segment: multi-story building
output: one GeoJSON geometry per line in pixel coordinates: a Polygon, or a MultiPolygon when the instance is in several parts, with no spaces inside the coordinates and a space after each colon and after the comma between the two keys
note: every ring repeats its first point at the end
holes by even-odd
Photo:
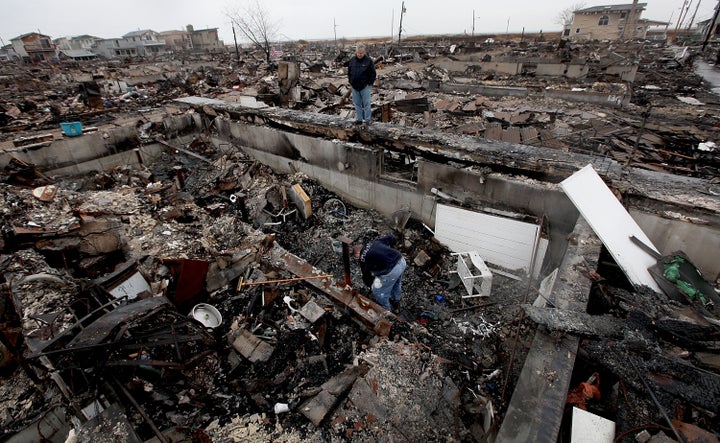
{"type": "Polygon", "coordinates": [[[211,28],[198,30],[194,30],[193,25],[187,25],[186,29],[191,38],[193,50],[200,52],[209,52],[218,50],[223,48],[224,46],[223,42],[219,40],[218,33],[218,28],[211,28]]]}
{"type": "Polygon", "coordinates": [[[57,56],[56,47],[52,41],[52,37],[35,32],[21,35],[12,39],[11,42],[13,49],[24,61],[32,62],[54,60],[57,56]]]}
{"type": "Polygon", "coordinates": [[[193,49],[192,39],[190,34],[186,31],[180,30],[172,30],[168,31],[164,31],[159,33],[160,38],[165,41],[166,47],[168,50],[177,51],[185,51],[193,49]]]}
{"type": "Polygon", "coordinates": [[[564,30],[564,36],[573,40],[601,40],[642,39],[646,38],[649,26],[665,25],[667,23],[647,20],[640,17],[648,4],[635,2],[631,4],[623,4],[595,6],[574,11],[572,23],[566,26],[564,30]]]}
{"type": "Polygon", "coordinates": [[[150,57],[167,53],[165,40],[158,39],[160,33],[150,30],[140,30],[126,34],[121,38],[97,40],[91,49],[96,53],[106,58],[123,57],[150,57]]]}

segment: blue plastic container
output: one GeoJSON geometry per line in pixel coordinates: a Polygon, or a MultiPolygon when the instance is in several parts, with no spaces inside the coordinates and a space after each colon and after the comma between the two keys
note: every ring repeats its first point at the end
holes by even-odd
{"type": "Polygon", "coordinates": [[[61,122],[60,126],[64,134],[70,137],[78,136],[82,134],[82,122],[61,122]]]}

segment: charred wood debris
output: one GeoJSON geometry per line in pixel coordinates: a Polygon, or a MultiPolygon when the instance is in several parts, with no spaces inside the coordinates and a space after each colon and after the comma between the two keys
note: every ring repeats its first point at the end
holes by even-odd
{"type": "MultiPolygon", "coordinates": [[[[616,420],[618,441],[667,437],[716,441],[720,431],[720,328],[717,303],[631,290],[613,268],[587,271],[594,283],[587,318],[525,305],[529,284],[499,276],[490,300],[463,302],[453,256],[417,220],[401,223],[351,205],[302,174],[280,175],[237,150],[217,149],[204,134],[183,145],[186,151],[169,151],[143,168],[117,168],[79,177],[49,178],[32,165],[11,158],[0,183],[2,371],[0,425],[3,439],[28,433],[61,442],[70,432],[77,441],[493,441],[536,328],[583,336],[568,403],[616,420]],[[402,306],[392,314],[375,305],[353,264],[347,285],[340,244],[395,232],[408,262],[402,306]],[[299,188],[308,197],[303,206],[287,196],[299,188]]],[[[401,51],[370,45],[368,53],[381,59],[373,110],[378,121],[605,156],[635,167],[718,180],[718,96],[711,94],[674,49],[657,43],[587,44],[560,49],[557,42],[467,45],[446,41],[409,42],[401,51]],[[544,59],[581,63],[589,71],[580,78],[539,76],[530,60],[514,75],[486,70],[481,63],[511,59],[544,59]],[[547,97],[545,90],[627,95],[630,104],[608,107],[547,97]],[[445,92],[443,86],[527,88],[526,98],[445,92]],[[612,62],[639,66],[635,82],[625,82],[606,68],[612,62]]],[[[0,147],[29,146],[59,137],[58,123],[81,120],[87,132],[131,124],[142,138],[164,137],[156,116],[186,112],[170,100],[195,95],[262,106],[282,106],[351,118],[352,105],[339,103],[347,88],[342,66],[351,52],[309,44],[285,49],[285,61],[269,64],[247,52],[239,63],[231,56],[27,66],[0,64],[0,147]]]]}

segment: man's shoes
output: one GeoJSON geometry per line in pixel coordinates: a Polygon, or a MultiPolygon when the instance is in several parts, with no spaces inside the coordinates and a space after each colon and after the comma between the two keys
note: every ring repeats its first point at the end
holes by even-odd
{"type": "Polygon", "coordinates": [[[391,307],[391,311],[394,313],[396,313],[397,312],[400,305],[400,301],[392,300],[389,301],[391,307]]]}
{"type": "Polygon", "coordinates": [[[363,121],[359,120],[356,120],[354,124],[357,126],[363,125],[363,121]]]}

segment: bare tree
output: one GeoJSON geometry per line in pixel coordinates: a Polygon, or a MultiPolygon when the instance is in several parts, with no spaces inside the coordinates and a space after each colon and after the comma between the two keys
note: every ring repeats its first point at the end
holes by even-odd
{"type": "Polygon", "coordinates": [[[270,61],[272,46],[272,42],[276,40],[279,32],[279,23],[271,19],[270,15],[265,7],[258,0],[247,1],[242,7],[225,13],[231,20],[233,24],[246,39],[254,46],[264,52],[267,61],[270,61]]]}
{"type": "Polygon", "coordinates": [[[572,5],[564,9],[559,12],[555,19],[555,23],[556,23],[564,27],[568,26],[572,23],[575,10],[576,11],[585,8],[586,4],[584,2],[580,2],[572,5]]]}

